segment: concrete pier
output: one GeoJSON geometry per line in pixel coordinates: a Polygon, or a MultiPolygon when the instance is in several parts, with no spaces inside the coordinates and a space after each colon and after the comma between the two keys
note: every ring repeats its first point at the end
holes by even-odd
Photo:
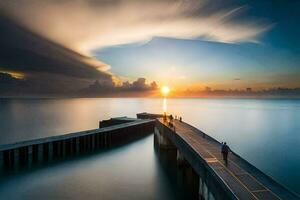
{"type": "MultiPolygon", "coordinates": [[[[229,157],[228,165],[226,166],[223,161],[220,150],[221,144],[217,141],[203,132],[188,124],[177,120],[172,121],[173,126],[169,127],[168,121],[165,121],[158,115],[149,114],[149,118],[153,119],[153,116],[158,116],[155,127],[155,138],[158,143],[158,148],[171,148],[177,152],[177,163],[181,163],[185,161],[195,170],[199,177],[199,199],[210,200],[244,199],[263,200],[273,200],[284,199],[293,200],[300,199],[298,196],[287,189],[262,172],[232,151],[229,157]]],[[[138,114],[145,120],[147,117],[147,113],[138,114]]]]}
{"type": "Polygon", "coordinates": [[[134,140],[154,132],[154,144],[155,148],[162,152],[170,152],[175,163],[171,166],[177,166],[186,173],[184,174],[185,178],[192,177],[192,180],[196,180],[194,186],[198,186],[194,190],[201,200],[226,200],[230,199],[277,200],[284,199],[293,200],[300,199],[297,195],[291,192],[242,158],[234,152],[230,154],[227,167],[223,162],[220,150],[221,145],[218,141],[196,128],[186,123],[175,120],[172,121],[172,128],[168,122],[163,120],[162,115],[141,113],[136,116],[142,119],[126,118],[124,117],[101,121],[98,126],[102,128],[27,141],[4,145],[0,145],[0,169],[12,169],[44,163],[54,160],[60,160],[72,156],[96,151],[107,148],[134,140]]]}
{"type": "Polygon", "coordinates": [[[96,129],[79,132],[56,136],[20,142],[12,144],[0,145],[0,168],[5,169],[12,169],[29,166],[54,160],[64,159],[65,158],[82,153],[92,152],[98,149],[102,149],[121,144],[128,141],[141,137],[148,134],[153,133],[154,129],[155,121],[150,119],[145,119],[145,120],[121,117],[123,118],[113,118],[113,121],[105,120],[105,122],[99,123],[103,128],[96,129]]]}

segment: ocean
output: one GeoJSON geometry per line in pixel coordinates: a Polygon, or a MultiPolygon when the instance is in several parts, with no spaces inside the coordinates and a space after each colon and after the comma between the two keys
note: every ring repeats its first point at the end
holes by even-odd
{"type": "MultiPolygon", "coordinates": [[[[72,99],[0,99],[0,144],[10,143],[25,140],[69,133],[84,130],[97,128],[100,120],[122,116],[135,117],[140,112],[161,113],[165,112],[182,117],[185,121],[200,129],[211,136],[220,141],[226,141],[231,149],[255,166],[289,189],[300,194],[300,174],[299,170],[300,166],[300,100],[294,99],[209,99],[183,98],[166,99],[154,98],[74,98],[72,99]]],[[[90,190],[91,200],[96,193],[108,199],[112,198],[107,191],[111,192],[113,186],[125,194],[134,189],[138,191],[137,198],[149,197],[159,199],[155,194],[164,199],[173,199],[172,190],[177,187],[170,183],[164,174],[163,167],[158,163],[156,154],[153,149],[153,138],[150,136],[141,140],[117,149],[73,161],[69,161],[61,164],[27,172],[18,176],[12,175],[0,180],[0,194],[9,195],[17,199],[22,196],[39,199],[44,193],[55,193],[53,197],[68,197],[81,199],[79,190],[87,194],[90,190]],[[126,160],[132,161],[133,168],[139,166],[143,169],[137,174],[136,181],[123,187],[123,181],[133,180],[123,174],[132,174],[130,164],[126,160]],[[102,186],[107,190],[93,188],[89,181],[102,186]],[[112,182],[103,181],[103,177],[107,179],[108,175],[112,175],[112,182]],[[164,192],[157,188],[158,184],[163,184],[164,192]],[[19,188],[19,195],[12,192],[14,188],[19,188]],[[146,193],[143,189],[144,187],[150,188],[146,193]],[[115,175],[112,170],[121,171],[115,175]],[[119,165],[126,165],[121,170],[119,165]],[[75,184],[78,180],[81,184],[75,184]]],[[[133,199],[130,195],[127,199],[133,199]]]]}

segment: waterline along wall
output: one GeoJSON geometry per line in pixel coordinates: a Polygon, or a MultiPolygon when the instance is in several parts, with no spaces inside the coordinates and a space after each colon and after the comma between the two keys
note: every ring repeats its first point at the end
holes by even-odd
{"type": "Polygon", "coordinates": [[[79,132],[56,136],[9,144],[0,146],[0,165],[1,171],[7,169],[19,169],[19,168],[61,159],[80,154],[107,148],[134,140],[149,134],[154,133],[154,143],[155,149],[172,151],[172,155],[176,155],[176,159],[177,165],[183,169],[192,169],[193,180],[197,180],[193,186],[196,186],[196,194],[200,199],[209,200],[245,199],[256,200],[278,200],[282,199],[295,200],[300,198],[294,194],[236,154],[232,152],[229,157],[228,165],[225,167],[220,151],[220,143],[201,131],[184,122],[176,120],[163,119],[162,115],[143,113],[137,114],[138,119],[124,117],[101,121],[98,129],[79,132]]]}
{"type": "Polygon", "coordinates": [[[166,149],[169,151],[175,151],[177,155],[177,164],[181,166],[191,166],[196,172],[198,176],[199,182],[198,180],[199,194],[199,199],[211,200],[218,199],[238,199],[230,190],[226,185],[222,185],[222,183],[218,181],[204,164],[204,162],[199,162],[199,159],[197,153],[192,151],[189,147],[189,145],[185,145],[182,140],[174,139],[175,135],[172,128],[166,127],[161,123],[157,122],[155,128],[155,132],[154,132],[156,140],[160,149],[166,149]]]}
{"type": "Polygon", "coordinates": [[[150,119],[143,120],[139,119],[123,118],[113,118],[110,120],[106,120],[99,124],[99,126],[104,128],[95,129],[62,135],[38,139],[28,141],[18,142],[13,144],[1,145],[0,148],[0,167],[2,170],[9,169],[15,169],[28,166],[39,163],[61,159],[75,155],[94,151],[98,149],[103,149],[145,136],[147,134],[153,133],[155,121],[150,119]]]}

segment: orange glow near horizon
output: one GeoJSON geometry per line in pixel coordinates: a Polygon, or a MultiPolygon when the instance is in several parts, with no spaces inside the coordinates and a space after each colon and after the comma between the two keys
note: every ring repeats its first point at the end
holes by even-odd
{"type": "Polygon", "coordinates": [[[168,86],[165,86],[161,87],[161,93],[162,93],[164,97],[168,96],[169,92],[170,92],[170,88],[168,86]]]}
{"type": "Polygon", "coordinates": [[[10,75],[14,78],[19,79],[24,79],[25,75],[24,74],[20,72],[10,71],[5,70],[1,70],[0,73],[6,73],[10,75]]]}

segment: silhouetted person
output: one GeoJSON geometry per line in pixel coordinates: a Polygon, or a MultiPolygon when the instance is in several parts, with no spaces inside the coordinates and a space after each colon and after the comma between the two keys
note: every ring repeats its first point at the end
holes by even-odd
{"type": "Polygon", "coordinates": [[[182,117],[181,118],[180,116],[179,121],[182,122],[182,117]]]}
{"type": "Polygon", "coordinates": [[[172,120],[174,119],[172,113],[169,118],[170,118],[170,121],[174,121],[172,120]]]}
{"type": "Polygon", "coordinates": [[[166,112],[164,112],[163,119],[164,123],[165,122],[167,121],[167,117],[166,112]]]}
{"type": "Polygon", "coordinates": [[[226,167],[228,163],[228,158],[229,148],[227,144],[226,143],[225,141],[223,144],[222,142],[221,152],[223,156],[223,159],[225,162],[226,167]]]}

